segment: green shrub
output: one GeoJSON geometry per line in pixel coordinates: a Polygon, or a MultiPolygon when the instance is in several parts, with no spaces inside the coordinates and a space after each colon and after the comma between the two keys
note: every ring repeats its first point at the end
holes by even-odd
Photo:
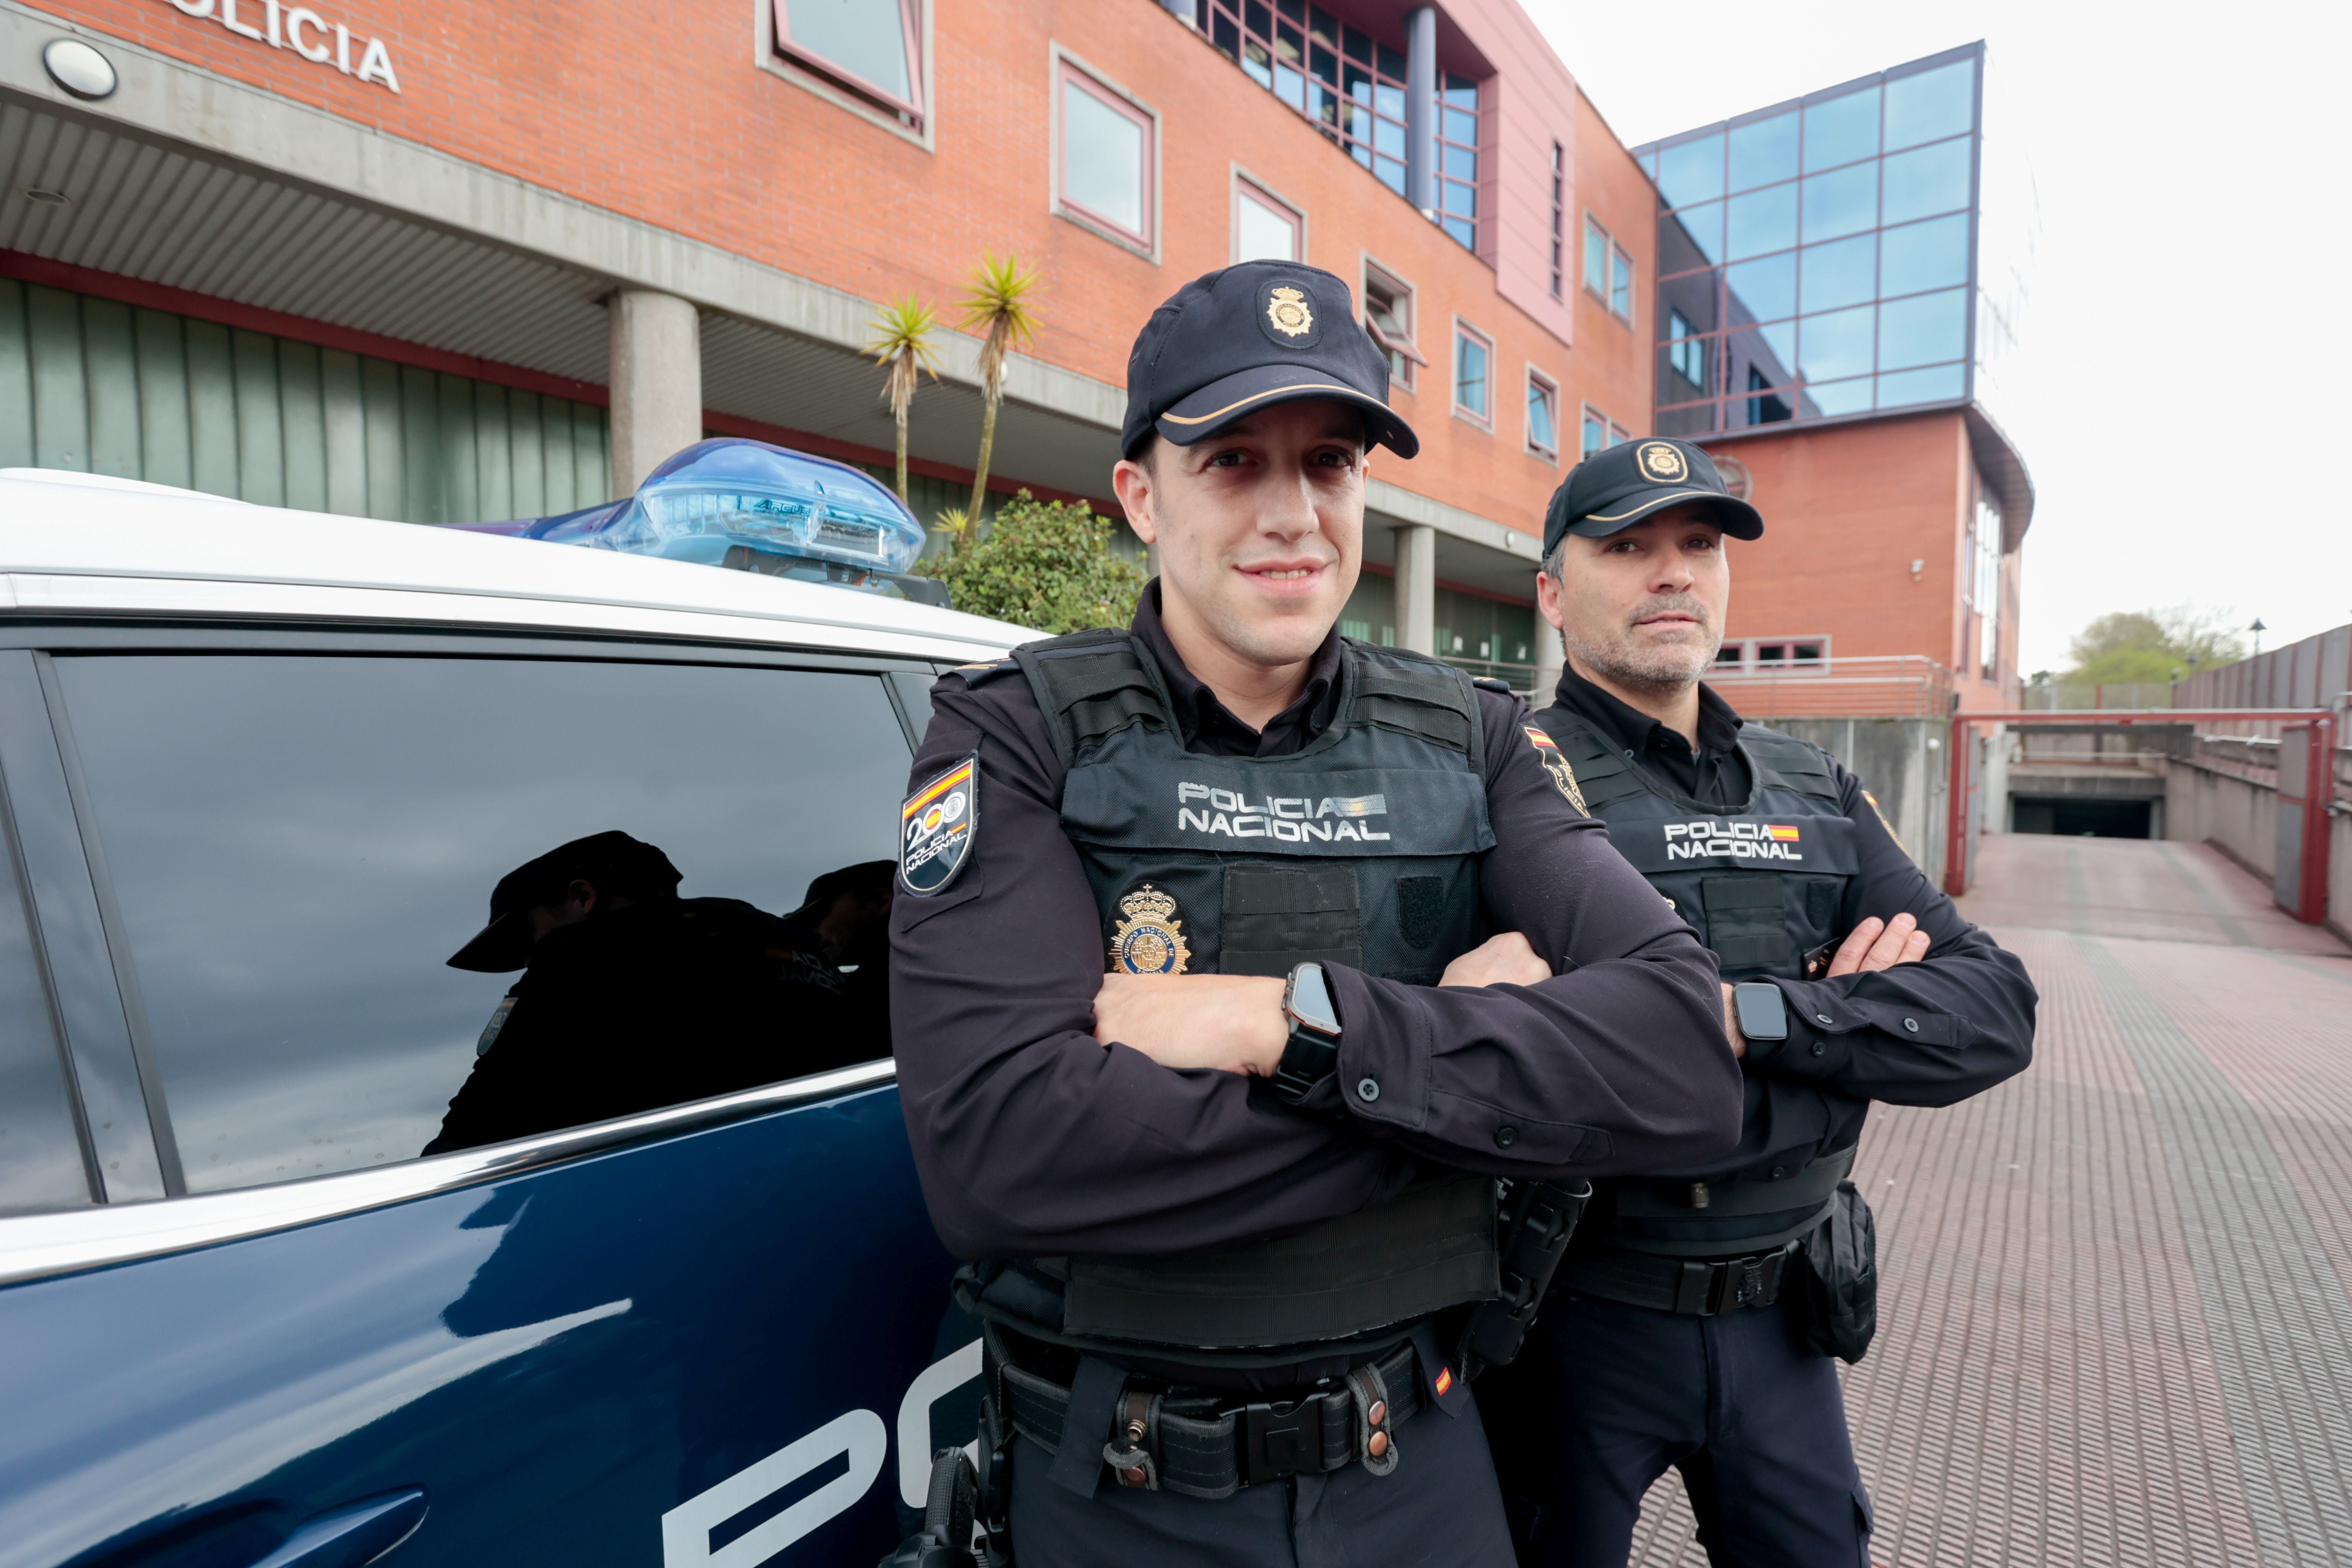
{"type": "Polygon", "coordinates": [[[957,535],[950,549],[918,564],[915,570],[945,582],[955,609],[1036,628],[1052,635],[1129,622],[1146,578],[1140,566],[1112,550],[1113,521],[1097,516],[1084,503],[1039,502],[1024,489],[976,531],[957,535]]]}

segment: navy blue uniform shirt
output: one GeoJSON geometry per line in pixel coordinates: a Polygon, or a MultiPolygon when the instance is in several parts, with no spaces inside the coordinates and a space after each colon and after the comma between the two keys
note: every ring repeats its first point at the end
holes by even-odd
{"type": "MultiPolygon", "coordinates": [[[[1187,1251],[1289,1231],[1392,1197],[1430,1166],[1538,1176],[1622,1173],[1707,1161],[1732,1144],[1742,1079],[1723,1035],[1719,984],[1713,956],[1558,789],[1525,736],[1519,700],[1482,689],[1495,848],[1482,857],[1481,890],[1490,927],[1524,932],[1556,976],[1533,987],[1425,988],[1327,965],[1344,1033],[1339,1072],[1300,1110],[1228,1072],[1164,1068],[1137,1050],[1093,1039],[1092,1004],[1107,965],[1103,920],[1057,813],[1064,775],[1027,681],[1018,673],[942,678],[911,775],[919,785],[977,752],[979,821],[968,862],[940,895],[897,897],[892,918],[891,1010],[902,1102],[930,1211],[949,1247],[967,1258],[1187,1251]],[[1370,1077],[1382,1086],[1376,1101],[1338,1091],[1370,1077]]],[[[1340,653],[1336,634],[1318,652],[1305,693],[1260,731],[1234,718],[1182,664],[1160,626],[1156,583],[1147,592],[1132,627],[1163,668],[1186,749],[1208,755],[1295,753],[1332,721],[1340,653]]]]}

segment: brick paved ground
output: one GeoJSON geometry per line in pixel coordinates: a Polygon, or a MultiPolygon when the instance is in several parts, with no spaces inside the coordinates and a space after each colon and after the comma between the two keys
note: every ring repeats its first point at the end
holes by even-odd
{"type": "MultiPolygon", "coordinates": [[[[1951,1110],[1876,1110],[1856,1170],[1877,1212],[1884,1284],[1878,1344],[1845,1381],[1858,1452],[1878,1510],[1874,1558],[1883,1565],[2300,1568],[2352,1564],[2352,952],[2270,908],[2266,888],[2202,845],[2014,836],[1989,839],[1967,910],[2025,959],[2042,994],[2036,1066],[2015,1082],[1951,1110]]],[[[1669,1475],[1652,1491],[1632,1561],[1643,1568],[1702,1565],[1678,1478],[1669,1475]]]]}

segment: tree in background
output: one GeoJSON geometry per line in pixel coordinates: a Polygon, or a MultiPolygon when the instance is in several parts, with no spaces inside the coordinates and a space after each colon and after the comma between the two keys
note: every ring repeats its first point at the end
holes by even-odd
{"type": "Polygon", "coordinates": [[[2234,613],[2184,605],[2163,609],[2113,613],[2096,618],[2072,640],[2073,668],[2061,678],[2071,684],[2164,683],[2245,657],[2245,647],[2233,630],[2234,613]]]}
{"type": "Polygon", "coordinates": [[[1030,297],[1039,283],[1037,273],[1023,271],[1015,257],[999,258],[991,253],[973,268],[968,295],[960,302],[961,326],[985,332],[978,363],[983,398],[983,419],[971,498],[963,528],[982,514],[998,413],[1003,395],[1006,359],[1012,349],[1030,342],[1039,321],[1030,297]]]}
{"type": "Polygon", "coordinates": [[[919,563],[915,570],[946,582],[954,609],[1031,626],[1054,635],[1107,626],[1127,626],[1145,581],[1142,567],[1112,550],[1113,524],[1083,503],[1039,502],[1024,489],[1002,507],[976,537],[957,531],[946,552],[919,563]]]}
{"type": "Polygon", "coordinates": [[[938,322],[932,307],[910,295],[884,307],[868,326],[873,337],[864,347],[887,370],[885,394],[892,408],[896,427],[896,490],[903,504],[908,500],[908,420],[910,405],[922,372],[929,371],[936,383],[940,356],[929,338],[938,322]]]}

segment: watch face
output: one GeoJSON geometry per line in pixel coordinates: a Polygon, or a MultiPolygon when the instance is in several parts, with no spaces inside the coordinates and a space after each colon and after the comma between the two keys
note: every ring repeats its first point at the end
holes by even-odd
{"type": "Polygon", "coordinates": [[[1778,987],[1768,984],[1750,982],[1734,987],[1735,1003],[1740,1032],[1750,1039],[1760,1041],[1782,1040],[1787,1037],[1787,1020],[1784,995],[1778,987]]]}
{"type": "Polygon", "coordinates": [[[1287,1003],[1288,1010],[1300,1024],[1325,1034],[1338,1035],[1340,1028],[1321,965],[1318,963],[1301,964],[1293,973],[1287,1003]]]}

